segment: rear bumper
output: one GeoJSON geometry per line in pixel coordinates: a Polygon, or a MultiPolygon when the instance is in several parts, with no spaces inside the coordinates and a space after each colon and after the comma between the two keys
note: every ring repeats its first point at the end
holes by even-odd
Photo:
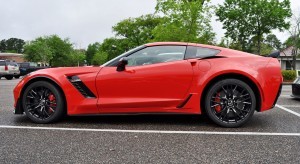
{"type": "Polygon", "coordinates": [[[281,84],[279,89],[275,100],[272,107],[276,107],[275,106],[281,93],[282,89],[282,84],[281,84]]]}
{"type": "Polygon", "coordinates": [[[1,71],[0,76],[15,76],[20,75],[20,71],[15,71],[17,72],[2,72],[1,71]]]}

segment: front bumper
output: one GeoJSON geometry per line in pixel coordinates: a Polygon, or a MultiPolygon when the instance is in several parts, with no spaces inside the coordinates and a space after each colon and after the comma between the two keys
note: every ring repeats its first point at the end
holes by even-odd
{"type": "Polygon", "coordinates": [[[24,112],[20,102],[19,99],[18,99],[15,105],[14,115],[15,114],[23,114],[24,112]]]}

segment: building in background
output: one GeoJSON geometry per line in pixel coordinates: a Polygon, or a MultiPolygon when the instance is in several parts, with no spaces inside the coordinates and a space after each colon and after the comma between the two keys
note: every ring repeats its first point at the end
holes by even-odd
{"type": "Polygon", "coordinates": [[[24,55],[23,54],[11,53],[0,53],[0,60],[12,60],[18,63],[24,62],[24,57],[23,59],[24,55]]]}
{"type": "MultiPolygon", "coordinates": [[[[280,55],[278,59],[279,59],[281,65],[281,69],[284,70],[292,70],[292,66],[293,56],[292,56],[294,48],[295,47],[291,46],[281,51],[280,55]]],[[[296,70],[300,70],[300,58],[297,57],[296,60],[296,70]]],[[[298,53],[300,53],[300,50],[298,50],[298,53]]]]}

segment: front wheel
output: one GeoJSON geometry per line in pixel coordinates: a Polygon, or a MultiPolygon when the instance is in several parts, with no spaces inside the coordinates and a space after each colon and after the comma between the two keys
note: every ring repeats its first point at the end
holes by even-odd
{"type": "Polygon", "coordinates": [[[13,77],[16,79],[19,79],[21,77],[18,75],[13,77]]]}
{"type": "Polygon", "coordinates": [[[244,82],[240,80],[234,79],[226,79],[218,82],[211,86],[209,90],[205,99],[205,109],[210,119],[217,124],[221,126],[231,128],[240,126],[246,123],[252,116],[255,110],[256,106],[256,98],[254,93],[250,86],[244,82]]]}
{"type": "Polygon", "coordinates": [[[33,122],[38,123],[42,123],[42,124],[55,122],[56,121],[60,119],[64,114],[64,108],[65,104],[64,99],[62,94],[57,87],[50,83],[45,81],[38,81],[29,85],[24,92],[22,99],[22,105],[27,117],[31,119],[33,122]]]}

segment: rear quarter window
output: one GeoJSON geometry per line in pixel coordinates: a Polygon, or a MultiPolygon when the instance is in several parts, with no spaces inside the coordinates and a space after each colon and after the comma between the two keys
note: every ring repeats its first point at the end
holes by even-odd
{"type": "Polygon", "coordinates": [[[199,47],[189,46],[186,53],[186,57],[185,57],[186,59],[201,58],[210,57],[215,56],[220,53],[220,50],[208,48],[199,47]]]}

